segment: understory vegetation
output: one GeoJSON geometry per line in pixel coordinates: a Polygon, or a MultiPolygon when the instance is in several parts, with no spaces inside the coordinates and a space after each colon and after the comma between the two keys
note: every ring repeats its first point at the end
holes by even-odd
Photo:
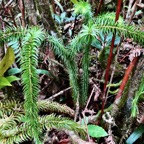
{"type": "Polygon", "coordinates": [[[102,144],[138,144],[143,143],[144,123],[144,58],[143,54],[144,38],[144,18],[143,13],[144,3],[141,1],[121,1],[104,1],[100,0],[96,2],[92,1],[84,1],[70,0],[66,1],[60,0],[47,1],[43,0],[39,1],[35,0],[31,1],[26,0],[18,1],[12,1],[2,0],[0,3],[0,62],[0,144],[28,143],[41,144],[102,144]]]}

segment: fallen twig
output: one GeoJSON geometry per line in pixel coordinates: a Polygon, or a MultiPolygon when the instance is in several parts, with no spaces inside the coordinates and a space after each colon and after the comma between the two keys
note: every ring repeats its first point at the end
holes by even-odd
{"type": "Polygon", "coordinates": [[[65,92],[71,89],[71,87],[69,87],[65,89],[49,97],[47,100],[52,100],[59,96],[65,92]]]}

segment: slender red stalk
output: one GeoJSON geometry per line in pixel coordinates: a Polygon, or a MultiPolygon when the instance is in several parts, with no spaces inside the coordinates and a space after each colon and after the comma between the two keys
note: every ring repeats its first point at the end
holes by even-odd
{"type": "Polygon", "coordinates": [[[118,0],[117,8],[116,12],[115,23],[119,18],[120,12],[121,10],[122,0],[118,0]]]}
{"type": "Polygon", "coordinates": [[[136,63],[138,59],[138,57],[135,57],[131,63],[129,65],[125,72],[125,74],[123,78],[118,92],[115,98],[115,101],[121,97],[122,95],[122,93],[125,87],[131,72],[136,64],[136,63]]]}
{"type": "MultiPolygon", "coordinates": [[[[125,70],[125,75],[124,76],[121,84],[118,92],[115,98],[115,103],[117,103],[117,101],[121,98],[122,94],[122,92],[123,92],[125,87],[130,74],[136,64],[136,63],[138,59],[138,57],[135,57],[131,63],[129,65],[126,71],[125,70]]],[[[136,11],[137,3],[138,5],[139,0],[136,0],[134,5],[134,9],[131,15],[129,22],[130,25],[132,18],[134,15],[136,11]]],[[[132,0],[130,5],[134,2],[132,0]]]]}
{"type": "MultiPolygon", "coordinates": [[[[108,82],[109,76],[110,66],[112,61],[113,53],[115,38],[115,34],[113,34],[112,41],[111,42],[110,53],[108,59],[107,68],[106,66],[105,80],[103,94],[102,108],[101,109],[103,115],[105,105],[106,103],[106,99],[107,99],[105,95],[106,94],[106,90],[107,90],[106,86],[108,82]]],[[[115,21],[116,23],[119,18],[121,8],[122,0],[118,0],[117,8],[116,13],[115,21]]]]}
{"type": "Polygon", "coordinates": [[[108,82],[109,76],[110,67],[112,60],[113,55],[114,43],[115,39],[115,35],[113,35],[113,36],[110,49],[110,53],[108,59],[107,68],[106,66],[105,80],[103,94],[103,95],[102,110],[101,108],[102,112],[103,113],[106,101],[106,97],[105,96],[107,88],[108,87],[106,87],[108,82]]]}

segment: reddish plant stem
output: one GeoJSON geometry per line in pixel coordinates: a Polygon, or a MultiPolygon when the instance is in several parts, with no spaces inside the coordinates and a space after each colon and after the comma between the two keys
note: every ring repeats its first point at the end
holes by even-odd
{"type": "MultiPolygon", "coordinates": [[[[104,112],[104,108],[106,103],[106,99],[107,99],[105,95],[106,93],[107,88],[106,87],[108,82],[109,76],[110,66],[112,61],[113,53],[115,38],[115,34],[113,34],[112,41],[111,42],[110,53],[108,59],[107,68],[106,66],[105,80],[103,93],[102,102],[101,114],[102,116],[104,112]]],[[[116,23],[119,18],[121,8],[122,0],[118,0],[117,8],[116,13],[115,21],[116,23]]]]}
{"type": "Polygon", "coordinates": [[[96,17],[99,13],[103,3],[103,0],[100,0],[97,10],[95,14],[96,17]]]}
{"type": "MultiPolygon", "coordinates": [[[[126,71],[125,70],[125,75],[124,76],[121,84],[118,92],[115,98],[115,102],[113,103],[118,103],[122,95],[122,91],[123,92],[128,79],[130,74],[137,62],[138,58],[139,57],[135,57],[131,63],[129,65],[126,71]]],[[[129,24],[130,24],[134,15],[136,11],[137,3],[138,5],[139,0],[136,0],[134,4],[134,9],[130,17],[129,24]]],[[[131,1],[130,6],[132,5],[133,1],[131,1]]]]}
{"type": "Polygon", "coordinates": [[[122,95],[122,91],[123,92],[129,77],[131,72],[136,64],[138,59],[138,57],[135,57],[131,63],[129,65],[125,72],[125,74],[123,78],[118,92],[115,98],[115,102],[117,99],[120,99],[122,95]]]}
{"type": "Polygon", "coordinates": [[[115,39],[115,35],[113,35],[113,36],[110,49],[110,53],[108,59],[108,63],[106,68],[105,79],[104,87],[103,94],[102,108],[101,109],[103,115],[105,105],[106,103],[106,99],[107,99],[105,95],[106,93],[107,87],[106,87],[108,82],[109,76],[110,67],[112,60],[113,55],[114,43],[115,39]]]}
{"type": "Polygon", "coordinates": [[[123,0],[118,0],[117,8],[116,12],[115,23],[119,18],[121,9],[122,1],[123,0]]]}

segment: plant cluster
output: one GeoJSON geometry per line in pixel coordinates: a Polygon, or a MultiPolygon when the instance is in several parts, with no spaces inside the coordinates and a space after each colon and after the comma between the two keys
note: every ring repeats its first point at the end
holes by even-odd
{"type": "MultiPolygon", "coordinates": [[[[84,107],[88,98],[89,80],[89,67],[91,59],[90,56],[90,52],[91,48],[98,39],[101,34],[108,36],[110,34],[114,36],[126,38],[132,38],[136,42],[144,46],[144,33],[135,27],[129,25],[125,23],[121,16],[116,22],[114,19],[116,14],[112,13],[107,13],[101,14],[96,17],[95,18],[92,12],[91,6],[88,2],[80,1],[81,2],[75,1],[74,8],[74,13],[81,16],[83,20],[83,24],[82,28],[78,34],[67,44],[64,43],[62,38],[57,38],[54,36],[49,34],[42,28],[38,26],[34,27],[23,28],[19,27],[9,27],[4,31],[0,31],[0,38],[1,46],[3,43],[7,44],[8,48],[7,52],[4,58],[0,63],[0,88],[11,85],[6,84],[2,80],[7,79],[9,83],[13,81],[18,80],[16,77],[12,77],[12,81],[8,78],[3,76],[4,74],[14,61],[14,56],[16,59],[20,66],[19,71],[21,74],[21,81],[23,89],[24,103],[16,101],[16,100],[0,102],[0,143],[5,144],[21,143],[21,142],[29,140],[33,140],[37,144],[42,144],[42,132],[55,127],[59,129],[63,129],[63,128],[74,131],[77,134],[85,135],[86,129],[82,126],[71,120],[63,117],[52,114],[51,115],[41,116],[39,112],[49,110],[60,112],[74,116],[74,112],[70,108],[65,105],[61,105],[57,103],[48,101],[46,100],[38,101],[38,98],[40,89],[39,80],[38,63],[39,47],[41,47],[44,42],[48,42],[54,52],[64,63],[66,67],[68,72],[70,85],[72,89],[72,96],[76,109],[80,107],[84,107]],[[78,72],[78,65],[76,61],[77,54],[81,52],[82,54],[82,72],[81,76],[78,72]],[[10,63],[6,64],[6,61],[11,61],[10,63]]],[[[132,114],[134,117],[136,115],[137,105],[138,100],[143,94],[143,76],[139,88],[133,101],[133,105],[132,114]]],[[[93,132],[93,126],[89,125],[89,134],[94,137],[98,137],[93,132]]],[[[99,137],[103,136],[102,135],[107,136],[106,132],[102,130],[103,132],[99,137]]],[[[95,43],[95,47],[99,49],[99,48],[95,43]]],[[[105,49],[106,46],[102,48],[105,49]]]]}

